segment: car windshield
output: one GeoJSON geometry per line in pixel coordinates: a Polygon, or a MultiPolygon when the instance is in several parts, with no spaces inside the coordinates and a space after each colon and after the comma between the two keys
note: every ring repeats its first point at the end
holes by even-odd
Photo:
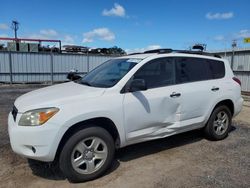
{"type": "Polygon", "coordinates": [[[136,64],[142,60],[143,59],[134,59],[125,58],[121,59],[115,59],[109,60],[99,66],[93,70],[85,76],[78,83],[94,87],[101,87],[106,88],[111,87],[113,86],[123,78],[136,64]]]}

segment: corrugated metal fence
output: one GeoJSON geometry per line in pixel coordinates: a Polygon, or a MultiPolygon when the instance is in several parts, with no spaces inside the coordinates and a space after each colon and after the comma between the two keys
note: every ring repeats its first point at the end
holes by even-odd
{"type": "Polygon", "coordinates": [[[217,52],[218,56],[219,55],[223,58],[229,60],[231,66],[236,77],[240,79],[242,83],[242,91],[250,92],[250,49],[236,49],[234,53],[233,60],[232,57],[233,51],[217,52]],[[233,65],[232,63],[233,61],[233,65]]]}
{"type": "MultiPolygon", "coordinates": [[[[110,56],[99,56],[76,54],[68,54],[38,53],[16,52],[0,52],[0,82],[11,83],[23,83],[46,82],[52,82],[65,81],[67,73],[72,69],[78,70],[80,74],[85,74],[94,68],[107,60],[113,58],[110,56]]],[[[233,70],[236,76],[241,80],[242,84],[242,91],[250,92],[250,49],[245,50],[236,50],[234,55],[233,66],[233,70]]],[[[224,58],[228,59],[231,64],[232,61],[232,51],[225,52],[215,52],[224,58]]]]}
{"type": "Polygon", "coordinates": [[[0,82],[15,83],[24,83],[47,82],[52,82],[65,81],[67,74],[70,70],[75,69],[81,74],[85,74],[97,66],[108,60],[112,58],[111,56],[95,56],[91,55],[71,54],[42,53],[10,52],[0,52],[0,82]]]}

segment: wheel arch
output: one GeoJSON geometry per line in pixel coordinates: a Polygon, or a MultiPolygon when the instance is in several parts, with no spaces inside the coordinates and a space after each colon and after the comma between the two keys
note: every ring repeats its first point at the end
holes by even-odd
{"type": "Polygon", "coordinates": [[[204,125],[205,127],[210,118],[214,110],[219,106],[220,106],[224,105],[228,107],[231,113],[232,117],[233,117],[235,109],[234,108],[234,104],[232,100],[230,99],[223,99],[221,100],[214,104],[215,105],[211,107],[208,112],[205,121],[204,125]]]}
{"type": "Polygon", "coordinates": [[[232,116],[234,115],[234,104],[232,100],[230,99],[226,99],[224,100],[223,100],[217,103],[213,109],[212,112],[219,106],[220,106],[224,105],[228,107],[230,111],[232,116]]]}
{"type": "Polygon", "coordinates": [[[116,126],[112,120],[108,118],[104,117],[97,117],[99,118],[94,118],[86,120],[76,123],[68,128],[67,130],[62,137],[57,148],[55,159],[57,160],[63,147],[69,138],[75,133],[80,130],[88,127],[95,126],[103,128],[109,132],[114,140],[115,145],[118,149],[120,146],[120,136],[116,126]]]}
{"type": "MultiPolygon", "coordinates": [[[[234,104],[232,100],[228,99],[225,99],[218,102],[217,103],[212,110],[209,117],[206,122],[205,127],[204,125],[203,130],[206,136],[209,140],[215,140],[213,141],[220,140],[221,140],[227,137],[228,133],[230,129],[232,119],[234,112],[234,104]],[[229,109],[229,113],[231,113],[231,116],[229,120],[231,122],[228,125],[229,129],[225,130],[227,131],[225,132],[220,135],[214,132],[214,127],[213,129],[215,119],[211,119],[211,117],[213,117],[214,112],[215,112],[217,108],[222,107],[220,106],[224,106],[228,108],[229,109]]],[[[217,111],[216,113],[220,112],[221,111],[217,111]]]]}

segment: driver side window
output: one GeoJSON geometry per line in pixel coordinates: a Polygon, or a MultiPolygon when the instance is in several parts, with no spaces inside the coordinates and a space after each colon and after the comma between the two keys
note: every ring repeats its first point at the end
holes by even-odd
{"type": "Polygon", "coordinates": [[[174,63],[172,58],[159,58],[149,62],[144,65],[134,74],[134,78],[132,79],[144,79],[146,83],[148,89],[153,88],[161,87],[165,86],[172,85],[175,83],[175,78],[174,63]]]}

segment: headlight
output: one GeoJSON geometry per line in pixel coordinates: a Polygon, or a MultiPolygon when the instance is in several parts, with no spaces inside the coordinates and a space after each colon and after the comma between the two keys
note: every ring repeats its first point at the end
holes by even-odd
{"type": "Polygon", "coordinates": [[[20,119],[18,124],[21,126],[36,126],[44,124],[46,122],[58,112],[60,110],[57,108],[45,108],[41,109],[37,109],[25,112],[26,113],[23,113],[20,119]]]}

